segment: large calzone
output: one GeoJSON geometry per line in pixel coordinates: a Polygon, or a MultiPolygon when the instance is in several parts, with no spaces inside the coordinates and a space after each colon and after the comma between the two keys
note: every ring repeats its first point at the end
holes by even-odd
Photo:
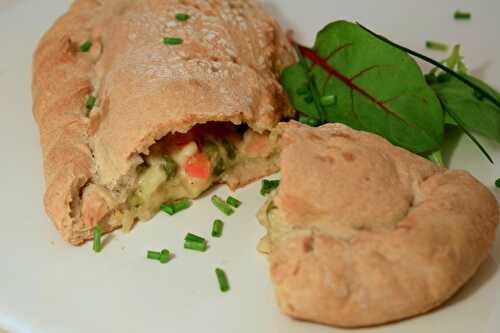
{"type": "Polygon", "coordinates": [[[138,220],[147,220],[157,212],[162,203],[184,198],[195,198],[217,181],[226,183],[233,189],[278,170],[277,153],[270,130],[282,119],[291,114],[285,94],[278,82],[279,71],[294,60],[293,51],[276,22],[252,0],[77,0],[43,37],[38,46],[33,61],[33,112],[40,129],[47,189],[45,196],[46,210],[65,240],[78,245],[91,237],[94,226],[99,223],[106,232],[121,227],[128,229],[138,220]]]}

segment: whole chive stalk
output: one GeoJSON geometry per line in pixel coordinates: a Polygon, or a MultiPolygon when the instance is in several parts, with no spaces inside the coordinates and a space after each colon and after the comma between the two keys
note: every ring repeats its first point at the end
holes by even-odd
{"type": "Polygon", "coordinates": [[[222,236],[223,228],[223,221],[219,220],[221,219],[215,219],[213,223],[211,235],[213,236],[211,237],[216,237],[218,238],[222,236]]]}
{"type": "Polygon", "coordinates": [[[96,103],[96,97],[91,95],[92,96],[89,96],[86,102],[86,107],[87,111],[91,111],[94,107],[96,103]]]}
{"type": "Polygon", "coordinates": [[[231,196],[230,196],[226,199],[226,203],[235,208],[239,208],[241,206],[242,202],[235,198],[231,196]]]}
{"type": "Polygon", "coordinates": [[[203,243],[201,242],[206,242],[206,239],[204,238],[191,233],[189,233],[185,236],[184,240],[187,241],[198,242],[203,243]]]}
{"type": "Polygon", "coordinates": [[[166,45],[179,45],[183,43],[183,39],[182,38],[174,37],[166,37],[163,39],[163,43],[166,45]]]}
{"type": "Polygon", "coordinates": [[[495,186],[498,188],[500,188],[500,178],[498,178],[495,182],[495,186]]]}
{"type": "Polygon", "coordinates": [[[176,20],[179,21],[187,21],[190,17],[191,16],[185,13],[177,13],[175,16],[176,20]]]}
{"type": "Polygon", "coordinates": [[[441,51],[447,51],[449,47],[448,46],[447,44],[439,42],[433,41],[426,41],[426,47],[430,49],[441,51]]]}
{"type": "Polygon", "coordinates": [[[226,292],[230,289],[226,274],[223,269],[217,268],[216,267],[215,271],[219,286],[220,291],[222,292],[226,292]]]}
{"type": "Polygon", "coordinates": [[[172,216],[173,215],[177,213],[190,207],[191,205],[191,201],[186,199],[184,200],[180,200],[176,202],[169,204],[162,204],[160,207],[161,210],[166,213],[172,216]]]}
{"type": "Polygon", "coordinates": [[[211,198],[211,202],[224,214],[227,216],[229,216],[233,214],[234,212],[235,211],[218,196],[217,195],[213,195],[211,198]]]}
{"type": "Polygon", "coordinates": [[[93,230],[93,250],[97,253],[101,252],[102,248],[102,241],[101,243],[102,235],[102,229],[100,225],[96,225],[93,230]]]}
{"type": "Polygon", "coordinates": [[[459,10],[456,10],[454,13],[454,18],[457,20],[469,20],[471,17],[471,13],[469,12],[463,12],[459,10]]]}
{"type": "Polygon", "coordinates": [[[90,40],[86,40],[88,41],[83,42],[79,47],[80,52],[84,52],[83,53],[87,52],[91,49],[92,45],[92,42],[90,40]]]}
{"type": "Polygon", "coordinates": [[[261,187],[260,194],[264,196],[270,193],[275,189],[279,187],[280,183],[280,180],[263,180],[262,183],[261,187]]]}
{"type": "Polygon", "coordinates": [[[193,250],[201,252],[205,252],[207,249],[207,242],[202,242],[186,240],[184,243],[184,248],[186,249],[193,250]]]}

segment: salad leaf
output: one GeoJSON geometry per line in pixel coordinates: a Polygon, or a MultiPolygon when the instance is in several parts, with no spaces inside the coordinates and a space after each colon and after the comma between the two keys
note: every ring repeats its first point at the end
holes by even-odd
{"type": "MultiPolygon", "coordinates": [[[[451,125],[457,126],[457,124],[450,115],[450,111],[461,119],[465,127],[490,139],[500,142],[500,108],[482,96],[482,93],[446,73],[437,74],[439,68],[435,67],[426,77],[428,82],[437,94],[446,113],[445,123],[451,125]]],[[[472,76],[468,75],[468,71],[460,54],[460,46],[456,44],[450,56],[442,62],[447,65],[450,69],[454,70],[500,101],[500,94],[494,89],[484,82],[472,76]]]]}
{"type": "MultiPolygon", "coordinates": [[[[492,103],[478,95],[475,90],[456,79],[450,77],[446,82],[438,82],[431,84],[442,104],[445,111],[451,111],[461,119],[465,127],[472,131],[494,140],[500,143],[500,109],[492,103]]],[[[468,75],[463,74],[470,80],[500,100],[500,94],[485,83],[478,79],[468,75]]],[[[447,120],[447,124],[456,125],[456,122],[447,120]]]]}
{"type": "Polygon", "coordinates": [[[319,121],[321,115],[313,98],[307,98],[312,92],[304,97],[304,87],[309,87],[310,80],[314,81],[321,98],[326,96],[336,102],[323,106],[326,122],[341,122],[353,128],[372,132],[384,137],[393,143],[416,153],[428,153],[439,149],[442,143],[444,130],[443,111],[433,90],[428,86],[418,65],[408,54],[374,37],[358,25],[345,21],[337,21],[326,26],[317,36],[314,50],[299,46],[299,50],[307,61],[305,66],[303,61],[284,70],[281,80],[290,97],[291,102],[299,112],[319,121]]]}

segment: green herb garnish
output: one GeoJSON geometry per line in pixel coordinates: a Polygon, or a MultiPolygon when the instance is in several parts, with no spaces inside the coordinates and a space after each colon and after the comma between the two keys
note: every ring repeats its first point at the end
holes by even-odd
{"type": "MultiPolygon", "coordinates": [[[[375,37],[394,47],[406,52],[427,62],[432,64],[454,78],[481,94],[492,103],[496,106],[495,111],[500,117],[500,95],[494,90],[485,89],[486,84],[477,79],[473,80],[460,72],[461,67],[466,68],[461,62],[461,58],[458,53],[445,61],[448,65],[450,61],[457,61],[458,72],[424,55],[393,42],[384,37],[377,34],[360,25],[364,29],[375,37]]],[[[494,163],[491,157],[480,143],[469,130],[467,126],[460,116],[453,110],[447,107],[446,102],[441,99],[440,101],[443,105],[444,110],[454,122],[476,145],[485,156],[491,163],[494,163]]]]}
{"type": "Polygon", "coordinates": [[[447,44],[439,42],[433,41],[426,41],[426,47],[430,49],[442,51],[447,51],[449,47],[448,46],[447,44]]]}
{"type": "MultiPolygon", "coordinates": [[[[500,115],[499,108],[484,98],[482,92],[470,87],[447,73],[437,74],[437,67],[427,75],[429,84],[440,100],[446,112],[450,110],[461,119],[465,127],[490,139],[500,142],[500,115]],[[444,76],[448,76],[446,80],[437,80],[444,76]]],[[[488,92],[494,97],[500,100],[500,93],[484,82],[469,75],[466,67],[460,54],[460,45],[455,45],[451,54],[448,58],[442,61],[450,68],[488,92]]],[[[445,121],[447,125],[457,126],[458,125],[450,115],[445,121]]]]}
{"type": "Polygon", "coordinates": [[[180,200],[174,203],[168,204],[162,204],[160,207],[161,210],[166,213],[172,216],[173,215],[177,213],[190,207],[191,205],[191,201],[186,199],[182,200],[180,200]]]}
{"type": "Polygon", "coordinates": [[[199,242],[203,243],[206,242],[206,239],[200,236],[190,233],[189,233],[185,236],[184,240],[186,241],[199,242]]]}
{"type": "Polygon", "coordinates": [[[426,154],[442,147],[444,127],[443,123],[444,115],[438,99],[428,86],[419,67],[409,55],[375,38],[356,24],[344,21],[330,23],[318,33],[314,47],[309,48],[296,44],[297,51],[303,59],[299,63],[288,67],[282,72],[281,81],[288,94],[293,105],[299,114],[299,121],[314,124],[310,119],[317,120],[321,124],[325,122],[340,122],[357,129],[372,132],[384,137],[393,143],[416,153],[426,154]],[[314,89],[310,91],[316,103],[305,103],[304,98],[295,93],[298,88],[304,86],[311,87],[313,82],[320,97],[315,99],[314,89]],[[321,98],[326,96],[323,102],[331,102],[331,96],[338,96],[334,107],[322,107],[321,98]],[[320,120],[323,112],[325,121],[320,120]],[[422,109],[427,115],[422,116],[422,109]]]}
{"type": "Polygon", "coordinates": [[[270,193],[274,190],[279,187],[280,183],[280,180],[262,180],[260,194],[264,196],[270,193]]]}
{"type": "Polygon", "coordinates": [[[174,37],[166,37],[163,39],[163,43],[166,45],[179,45],[183,43],[183,39],[182,38],[174,37]]]}
{"type": "Polygon", "coordinates": [[[224,149],[226,150],[227,156],[230,160],[234,160],[236,157],[236,148],[233,143],[232,143],[226,139],[225,138],[222,142],[224,149]]]}
{"type": "Polygon", "coordinates": [[[230,196],[226,199],[226,203],[235,208],[237,208],[241,206],[242,202],[235,198],[231,196],[230,196]]]}
{"type": "Polygon", "coordinates": [[[218,196],[217,195],[213,195],[211,198],[212,203],[224,214],[228,216],[232,215],[234,212],[235,211],[218,196]]]}
{"type": "Polygon", "coordinates": [[[226,292],[230,289],[226,274],[223,269],[217,268],[216,267],[215,271],[219,286],[221,292],[226,292]]]}
{"type": "Polygon", "coordinates": [[[217,220],[214,220],[211,233],[212,237],[216,237],[218,238],[222,236],[223,229],[223,225],[224,225],[223,221],[219,219],[215,219],[217,220]]]}
{"type": "Polygon", "coordinates": [[[454,18],[457,20],[469,20],[471,17],[471,13],[469,12],[463,12],[459,10],[456,10],[454,13],[454,18]]]}
{"type": "Polygon", "coordinates": [[[207,249],[207,243],[205,242],[201,242],[186,240],[184,243],[184,248],[187,249],[201,252],[205,252],[207,249]]]}
{"type": "Polygon", "coordinates": [[[161,252],[159,252],[150,250],[148,251],[147,252],[147,258],[150,259],[155,260],[159,260],[161,256],[161,252]]]}
{"type": "Polygon", "coordinates": [[[88,97],[85,105],[87,110],[87,111],[91,111],[94,107],[96,103],[96,97],[91,95],[91,96],[88,97]]]}
{"type": "Polygon", "coordinates": [[[161,252],[159,260],[162,264],[166,263],[170,261],[171,257],[170,251],[166,250],[168,249],[163,249],[161,252]]]}
{"type": "Polygon", "coordinates": [[[177,13],[175,16],[176,20],[181,21],[187,21],[190,17],[191,16],[185,13],[177,13]]]}
{"type": "Polygon", "coordinates": [[[470,112],[466,116],[458,112],[458,103],[449,103],[441,93],[436,96],[437,88],[454,84],[456,80],[467,86],[471,93],[466,95],[480,103],[481,108],[489,107],[492,112],[498,113],[493,119],[500,117],[500,100],[494,90],[478,80],[461,73],[466,67],[456,53],[443,64],[419,53],[397,44],[375,33],[360,25],[344,21],[338,21],[329,24],[318,33],[314,47],[310,48],[296,44],[297,53],[301,61],[288,67],[282,72],[281,81],[289,96],[291,103],[297,111],[299,121],[314,126],[329,122],[340,122],[357,129],[372,132],[384,137],[394,144],[421,155],[426,156],[441,149],[444,140],[445,122],[460,127],[471,139],[492,163],[491,158],[471,132],[476,126],[476,130],[482,126],[476,125],[472,126],[469,118],[480,118],[482,114],[470,112]],[[436,70],[424,77],[416,62],[411,56],[420,58],[434,65],[444,72],[436,76],[436,70]],[[324,96],[338,96],[333,107],[322,107],[326,100],[332,98],[324,96]],[[451,63],[455,63],[458,68],[457,72],[447,67],[451,63]],[[307,103],[306,96],[312,96],[314,103],[307,103]],[[303,94],[303,87],[309,87],[308,95],[303,94]],[[320,115],[324,114],[324,122],[320,115]],[[316,97],[315,91],[320,95],[316,97]]]}
{"type": "Polygon", "coordinates": [[[168,180],[174,177],[176,174],[178,167],[177,163],[171,158],[168,156],[164,156],[164,162],[162,165],[162,167],[164,170],[168,180]]]}
{"type": "Polygon", "coordinates": [[[159,252],[149,250],[147,253],[147,258],[152,260],[156,260],[163,264],[169,262],[171,257],[170,252],[170,251],[166,249],[164,249],[159,252]]]}
{"type": "Polygon", "coordinates": [[[500,178],[498,178],[495,182],[495,186],[498,188],[500,188],[500,178]]]}
{"type": "Polygon", "coordinates": [[[92,42],[90,40],[86,40],[88,41],[83,42],[79,47],[80,52],[84,52],[84,53],[89,51],[90,50],[92,46],[92,42]]]}
{"type": "Polygon", "coordinates": [[[333,95],[331,95],[321,96],[320,101],[321,105],[326,106],[330,106],[336,104],[337,97],[333,95]]]}
{"type": "Polygon", "coordinates": [[[101,252],[102,248],[102,244],[101,240],[103,231],[100,225],[96,225],[93,230],[93,250],[97,253],[101,252]]]}
{"type": "Polygon", "coordinates": [[[319,120],[300,114],[298,120],[299,122],[312,127],[316,127],[321,125],[321,123],[319,120]]]}

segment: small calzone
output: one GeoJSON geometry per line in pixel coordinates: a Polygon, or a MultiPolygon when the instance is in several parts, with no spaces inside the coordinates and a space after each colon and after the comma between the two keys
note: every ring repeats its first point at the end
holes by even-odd
{"type": "Polygon", "coordinates": [[[467,172],[446,170],[425,159],[392,145],[377,135],[353,130],[340,124],[328,124],[315,129],[293,122],[284,126],[280,164],[282,175],[281,185],[259,213],[259,219],[268,231],[259,248],[268,254],[278,302],[283,312],[295,318],[344,327],[354,327],[381,324],[424,313],[442,304],[467,282],[487,257],[493,243],[499,218],[498,204],[492,193],[467,172]]]}
{"type": "Polygon", "coordinates": [[[134,221],[151,219],[162,203],[184,198],[195,198],[216,182],[226,183],[233,189],[278,170],[277,153],[269,133],[278,122],[292,113],[285,94],[278,81],[280,71],[295,60],[293,50],[275,21],[254,0],[111,0],[107,1],[75,0],[71,7],[42,38],[34,55],[33,66],[33,112],[40,129],[47,189],[45,196],[46,210],[64,239],[73,244],[79,244],[92,237],[92,230],[98,223],[106,232],[121,227],[129,229],[134,221]]]}

